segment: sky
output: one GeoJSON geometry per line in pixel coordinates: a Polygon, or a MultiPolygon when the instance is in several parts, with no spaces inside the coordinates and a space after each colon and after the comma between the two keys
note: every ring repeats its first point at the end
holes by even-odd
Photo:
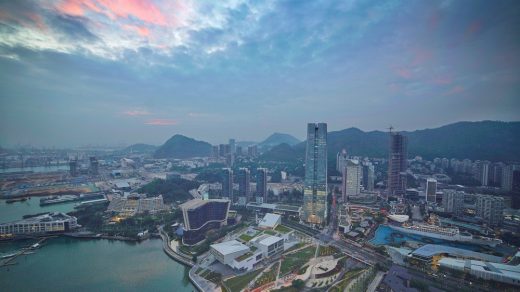
{"type": "Polygon", "coordinates": [[[61,0],[44,1],[0,0],[0,146],[29,145],[51,147],[145,143],[159,145],[176,133],[215,144],[234,138],[240,141],[261,141],[274,132],[288,133],[304,140],[307,122],[327,122],[329,131],[355,127],[365,130],[384,130],[390,125],[399,130],[431,128],[459,121],[497,120],[520,121],[520,1],[459,0],[455,1],[301,1],[255,1],[235,0],[231,1],[61,0]]]}

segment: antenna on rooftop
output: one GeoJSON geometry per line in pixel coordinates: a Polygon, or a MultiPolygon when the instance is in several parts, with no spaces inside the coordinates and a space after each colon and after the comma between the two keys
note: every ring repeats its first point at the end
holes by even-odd
{"type": "Polygon", "coordinates": [[[393,132],[391,131],[395,128],[391,125],[390,124],[389,128],[386,129],[388,129],[391,134],[393,132]]]}

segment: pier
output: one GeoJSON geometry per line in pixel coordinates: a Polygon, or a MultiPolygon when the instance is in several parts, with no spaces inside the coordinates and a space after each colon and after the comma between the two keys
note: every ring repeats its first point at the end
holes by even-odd
{"type": "Polygon", "coordinates": [[[40,247],[42,243],[50,237],[45,237],[40,239],[37,243],[31,245],[31,246],[23,248],[18,252],[11,257],[6,258],[1,264],[0,262],[0,267],[3,267],[18,264],[13,262],[14,260],[20,256],[34,253],[33,250],[40,247]]]}

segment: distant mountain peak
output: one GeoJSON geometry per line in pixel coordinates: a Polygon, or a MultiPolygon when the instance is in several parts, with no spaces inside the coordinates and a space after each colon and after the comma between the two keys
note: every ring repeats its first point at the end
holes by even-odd
{"type": "Polygon", "coordinates": [[[200,157],[209,156],[211,149],[211,144],[203,141],[199,141],[181,134],[175,134],[156,150],[154,154],[154,158],[181,158],[200,157]]]}
{"type": "Polygon", "coordinates": [[[271,148],[280,144],[287,144],[290,146],[295,145],[301,142],[300,140],[289,134],[288,134],[276,132],[270,135],[270,136],[260,143],[257,145],[262,148],[271,148]]]}

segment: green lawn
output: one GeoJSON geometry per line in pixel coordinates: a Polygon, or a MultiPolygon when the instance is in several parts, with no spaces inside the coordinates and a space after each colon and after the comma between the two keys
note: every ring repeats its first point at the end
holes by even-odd
{"type": "Polygon", "coordinates": [[[264,233],[266,234],[273,235],[273,236],[277,234],[275,231],[271,230],[265,230],[264,233]]]}
{"type": "Polygon", "coordinates": [[[318,256],[326,256],[333,255],[341,253],[336,247],[332,246],[320,246],[318,252],[318,256]]]}
{"type": "Polygon", "coordinates": [[[286,253],[300,248],[304,246],[306,244],[304,243],[300,242],[296,244],[287,250],[286,253]]]}
{"type": "Polygon", "coordinates": [[[264,272],[255,282],[254,287],[259,287],[276,280],[276,274],[278,271],[278,269],[279,263],[277,263],[273,265],[268,272],[264,272]]]}
{"type": "Polygon", "coordinates": [[[226,286],[232,291],[230,292],[238,292],[240,291],[247,286],[249,282],[253,280],[258,274],[262,272],[262,269],[259,269],[246,274],[243,274],[245,275],[235,277],[225,281],[226,286]]]}
{"type": "Polygon", "coordinates": [[[299,251],[285,256],[285,258],[282,262],[282,265],[280,271],[280,275],[284,275],[303,266],[305,264],[314,256],[316,248],[315,246],[310,246],[299,251]]]}
{"type": "Polygon", "coordinates": [[[249,242],[253,237],[249,235],[245,234],[243,234],[239,236],[240,239],[246,242],[249,242]]]}
{"type": "Polygon", "coordinates": [[[278,225],[275,229],[275,230],[280,232],[283,233],[288,233],[292,230],[282,225],[278,225]]]}
{"type": "Polygon", "coordinates": [[[344,275],[344,276],[340,283],[334,286],[330,289],[330,292],[342,292],[350,282],[353,278],[357,277],[363,270],[361,269],[354,269],[349,271],[344,275]]]}

